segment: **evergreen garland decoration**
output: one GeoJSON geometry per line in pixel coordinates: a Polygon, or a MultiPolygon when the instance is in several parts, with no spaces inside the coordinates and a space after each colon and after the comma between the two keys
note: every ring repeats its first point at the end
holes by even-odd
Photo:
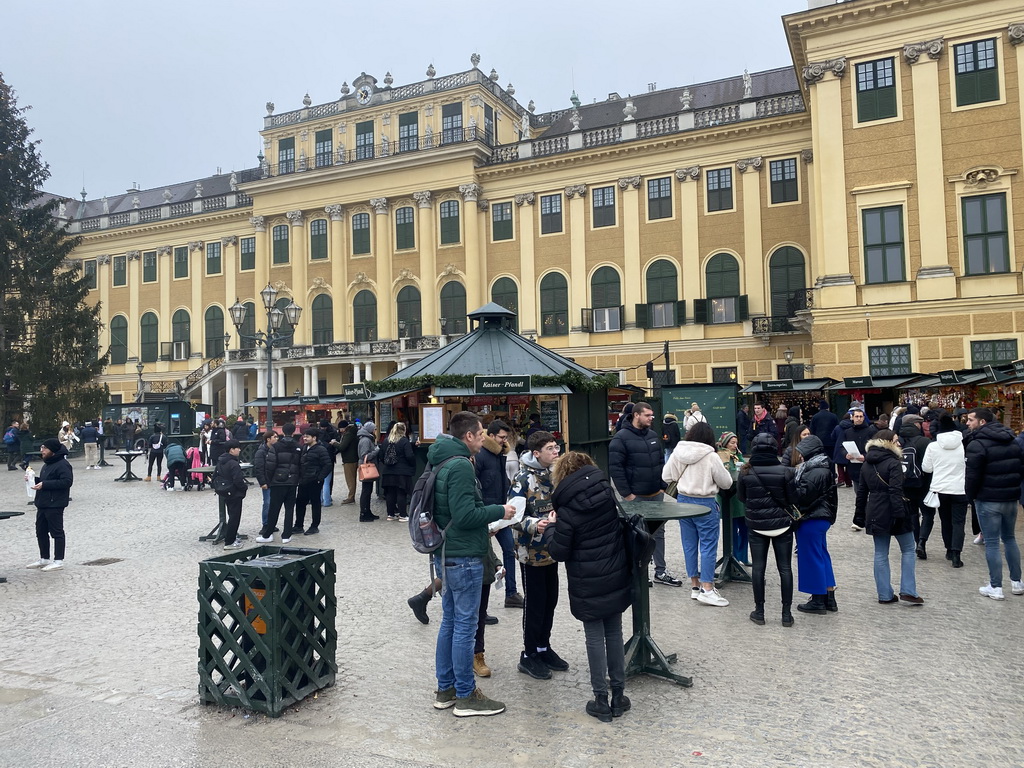
{"type": "MultiPolygon", "coordinates": [[[[397,392],[422,389],[430,387],[451,388],[474,388],[474,376],[459,374],[437,374],[416,376],[405,378],[393,378],[366,382],[367,389],[375,393],[397,392]]],[[[533,375],[532,383],[539,386],[556,386],[563,385],[576,392],[589,392],[618,386],[619,382],[617,374],[611,373],[588,377],[576,371],[571,370],[555,376],[533,375]]]]}

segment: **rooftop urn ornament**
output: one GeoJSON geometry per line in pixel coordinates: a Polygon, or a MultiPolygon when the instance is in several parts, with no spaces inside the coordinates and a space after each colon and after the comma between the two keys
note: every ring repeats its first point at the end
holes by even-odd
{"type": "Polygon", "coordinates": [[[631,98],[627,98],[626,103],[623,109],[624,121],[633,121],[637,110],[631,98]]]}
{"type": "Polygon", "coordinates": [[[134,195],[132,199],[132,205],[133,209],[138,209],[141,205],[140,199],[138,195],[134,195]]]}
{"type": "Polygon", "coordinates": [[[340,88],[340,92],[343,97],[348,96],[351,90],[346,80],[340,88]]]}
{"type": "Polygon", "coordinates": [[[173,196],[169,189],[165,188],[162,194],[162,197],[165,203],[169,203],[173,196]]]}
{"type": "Polygon", "coordinates": [[[581,116],[578,109],[574,108],[570,114],[570,119],[572,126],[572,131],[576,131],[580,130],[581,116]]]}
{"type": "Polygon", "coordinates": [[[275,105],[273,101],[268,101],[265,106],[267,111],[268,116],[273,115],[275,109],[275,105]]]}
{"type": "Polygon", "coordinates": [[[195,186],[196,198],[202,198],[203,194],[203,187],[201,182],[197,182],[195,186]]]}
{"type": "Polygon", "coordinates": [[[436,70],[432,63],[428,65],[426,72],[426,76],[431,79],[435,77],[436,73],[436,70]]]}
{"type": "Polygon", "coordinates": [[[499,78],[497,71],[493,67],[488,76],[492,82],[497,82],[499,78]]]}
{"type": "Polygon", "coordinates": [[[506,87],[506,92],[512,97],[515,93],[515,89],[512,83],[510,82],[506,87]]]}
{"type": "Polygon", "coordinates": [[[388,71],[385,76],[383,80],[384,86],[389,89],[393,83],[393,79],[392,74],[388,71]]]}
{"type": "Polygon", "coordinates": [[[471,64],[473,68],[478,67],[481,59],[480,55],[477,53],[473,53],[470,58],[471,64]]]}
{"type": "Polygon", "coordinates": [[[535,101],[531,99],[528,103],[527,108],[530,113],[534,113],[536,109],[535,101]]]}
{"type": "Polygon", "coordinates": [[[749,99],[752,97],[752,79],[748,71],[745,69],[742,76],[743,86],[743,99],[749,99]]]}
{"type": "Polygon", "coordinates": [[[307,91],[302,100],[303,106],[308,108],[312,103],[311,98],[307,91]]]}
{"type": "Polygon", "coordinates": [[[581,101],[574,89],[570,97],[570,102],[573,104],[574,108],[579,109],[580,105],[581,105],[581,101]]]}
{"type": "Polygon", "coordinates": [[[689,88],[684,88],[682,95],[679,98],[681,105],[682,110],[686,111],[692,109],[692,95],[689,88]]]}

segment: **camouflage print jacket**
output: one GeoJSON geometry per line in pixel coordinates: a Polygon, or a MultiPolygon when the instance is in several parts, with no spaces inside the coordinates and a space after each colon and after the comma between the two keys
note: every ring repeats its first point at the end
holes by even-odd
{"type": "Polygon", "coordinates": [[[523,454],[521,468],[514,481],[509,492],[509,501],[516,509],[514,529],[518,532],[517,543],[517,558],[522,563],[534,566],[547,566],[555,562],[548,552],[548,544],[554,532],[554,525],[550,526],[543,533],[537,530],[538,523],[549,514],[552,509],[551,497],[554,489],[551,477],[550,467],[544,468],[530,452],[523,454]]]}

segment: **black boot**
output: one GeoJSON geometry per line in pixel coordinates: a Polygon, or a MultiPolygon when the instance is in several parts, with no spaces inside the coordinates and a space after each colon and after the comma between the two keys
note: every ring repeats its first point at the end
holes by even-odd
{"type": "Polygon", "coordinates": [[[625,696],[622,689],[618,689],[612,688],[611,710],[613,717],[621,717],[623,713],[631,709],[631,702],[629,698],[625,696]]]}
{"type": "Polygon", "coordinates": [[[946,550],[946,554],[945,556],[947,560],[952,560],[953,558],[953,550],[948,549],[946,550]]]}
{"type": "Polygon", "coordinates": [[[794,624],[794,619],[791,610],[790,604],[784,604],[782,608],[782,623],[783,627],[792,627],[794,624]]]}
{"type": "Polygon", "coordinates": [[[827,611],[832,612],[838,612],[838,607],[835,595],[835,590],[831,591],[828,591],[826,597],[826,607],[827,611]]]}
{"type": "Polygon", "coordinates": [[[951,564],[953,568],[962,568],[963,564],[960,555],[960,551],[952,550],[951,564]]]}
{"type": "Polygon", "coordinates": [[[811,599],[806,603],[797,605],[799,611],[807,613],[824,615],[827,611],[827,600],[826,595],[812,595],[811,599]]]}
{"type": "Polygon", "coordinates": [[[613,717],[612,708],[609,706],[607,694],[597,694],[593,701],[588,701],[586,707],[586,712],[590,715],[597,718],[602,722],[611,722],[613,717]]]}
{"type": "Polygon", "coordinates": [[[918,559],[927,560],[927,555],[925,547],[926,543],[925,539],[918,542],[916,549],[916,554],[918,559]]]}
{"type": "Polygon", "coordinates": [[[764,607],[763,603],[755,604],[755,610],[750,613],[749,617],[752,622],[760,626],[765,624],[764,611],[764,607]]]}
{"type": "Polygon", "coordinates": [[[413,597],[409,598],[407,602],[414,614],[417,620],[424,624],[429,624],[429,617],[426,610],[426,607],[432,596],[421,592],[413,597]]]}

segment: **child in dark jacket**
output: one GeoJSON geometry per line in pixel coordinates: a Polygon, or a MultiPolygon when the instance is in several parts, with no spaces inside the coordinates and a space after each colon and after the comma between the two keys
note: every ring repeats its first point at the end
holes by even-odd
{"type": "Polygon", "coordinates": [[[549,553],[556,561],[565,561],[571,613],[583,623],[594,700],[587,703],[586,712],[605,723],[631,709],[630,700],[624,695],[625,663],[622,633],[622,613],[632,602],[629,567],[622,543],[622,533],[613,493],[605,476],[585,453],[569,452],[558,460],[551,473],[555,488],[552,499],[556,514],[554,535],[548,546],[549,553]],[[611,699],[609,703],[606,672],[611,684],[611,699]]]}

